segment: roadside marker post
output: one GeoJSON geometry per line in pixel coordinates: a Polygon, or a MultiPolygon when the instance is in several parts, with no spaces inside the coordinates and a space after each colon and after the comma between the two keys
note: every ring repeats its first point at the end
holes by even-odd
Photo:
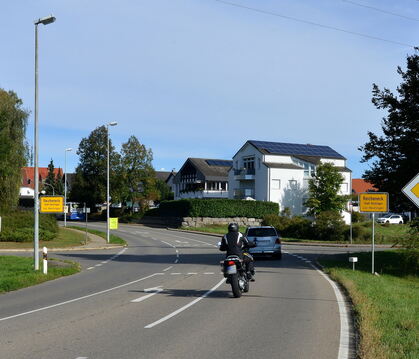
{"type": "Polygon", "coordinates": [[[48,270],[48,264],[47,251],[48,253],[47,247],[43,247],[43,253],[42,251],[43,259],[43,274],[47,274],[48,270]]]}
{"type": "Polygon", "coordinates": [[[372,274],[375,274],[375,265],[374,261],[375,253],[375,213],[389,213],[389,197],[388,193],[382,192],[366,192],[364,193],[359,193],[359,207],[360,213],[372,213],[372,245],[371,249],[372,255],[372,274]]]}
{"type": "Polygon", "coordinates": [[[353,270],[355,270],[355,263],[358,262],[358,257],[349,257],[349,262],[353,263],[352,264],[353,270]]]}

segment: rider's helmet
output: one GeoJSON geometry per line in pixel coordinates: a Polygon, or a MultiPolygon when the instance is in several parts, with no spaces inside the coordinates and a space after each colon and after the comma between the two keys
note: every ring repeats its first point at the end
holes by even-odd
{"type": "Polygon", "coordinates": [[[239,228],[238,224],[236,223],[230,223],[228,226],[228,232],[238,232],[239,228]]]}

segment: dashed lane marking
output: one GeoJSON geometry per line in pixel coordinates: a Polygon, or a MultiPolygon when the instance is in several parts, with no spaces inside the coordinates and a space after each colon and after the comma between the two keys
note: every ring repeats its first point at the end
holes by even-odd
{"type": "Polygon", "coordinates": [[[150,293],[146,295],[133,300],[131,300],[131,302],[136,303],[143,301],[163,291],[163,288],[160,286],[152,288],[144,289],[144,292],[148,293],[150,293]]]}
{"type": "Polygon", "coordinates": [[[6,317],[0,318],[0,322],[30,314],[49,309],[75,302],[112,291],[118,289],[143,281],[147,279],[155,277],[155,276],[164,275],[164,273],[155,273],[148,276],[140,278],[136,280],[132,281],[110,288],[97,292],[87,295],[76,298],[66,301],[43,307],[29,311],[21,313],[6,317]]]}
{"type": "Polygon", "coordinates": [[[191,302],[175,311],[160,319],[144,327],[144,328],[149,329],[173,317],[192,306],[209,295],[225,282],[224,278],[213,287],[204,294],[201,297],[197,298],[191,302]]]}
{"type": "Polygon", "coordinates": [[[167,268],[162,271],[165,272],[171,269],[172,268],[174,267],[172,266],[171,266],[167,268]]]}

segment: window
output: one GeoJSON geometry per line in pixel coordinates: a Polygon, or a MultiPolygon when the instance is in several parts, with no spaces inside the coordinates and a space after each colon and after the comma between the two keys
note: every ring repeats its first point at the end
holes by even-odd
{"type": "Polygon", "coordinates": [[[281,181],[280,179],[272,179],[272,189],[276,190],[280,189],[280,185],[281,181]]]}
{"type": "Polygon", "coordinates": [[[276,237],[277,235],[277,233],[275,229],[273,228],[250,228],[247,233],[247,236],[258,237],[276,237]]]}
{"type": "Polygon", "coordinates": [[[251,157],[244,157],[243,160],[243,167],[247,169],[255,169],[254,162],[254,158],[253,156],[251,157]]]}

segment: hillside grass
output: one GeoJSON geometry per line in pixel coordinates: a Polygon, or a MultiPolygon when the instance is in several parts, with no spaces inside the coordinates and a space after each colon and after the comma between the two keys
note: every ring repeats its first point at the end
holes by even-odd
{"type": "Polygon", "coordinates": [[[419,358],[419,281],[417,276],[419,252],[399,250],[393,251],[375,252],[375,270],[380,276],[371,274],[371,253],[350,254],[358,257],[358,261],[355,272],[351,269],[352,265],[348,261],[347,256],[341,256],[340,260],[321,259],[320,263],[325,267],[325,271],[335,280],[342,284],[346,289],[353,303],[356,316],[357,325],[360,335],[360,340],[358,354],[360,359],[414,359],[419,358]]]}
{"type": "MultiPolygon", "coordinates": [[[[41,249],[44,245],[48,248],[62,248],[78,246],[85,244],[85,237],[84,233],[73,231],[63,227],[59,227],[57,236],[53,240],[45,241],[39,240],[39,246],[41,249]]],[[[33,248],[33,241],[31,242],[0,242],[0,249],[24,249],[33,248]]]]}
{"type": "Polygon", "coordinates": [[[5,256],[0,256],[0,293],[3,293],[35,285],[64,276],[72,275],[80,271],[80,266],[76,263],[68,261],[62,261],[54,259],[50,259],[48,263],[48,274],[44,275],[42,272],[42,263],[39,270],[35,272],[34,267],[33,258],[29,257],[5,256]]]}

